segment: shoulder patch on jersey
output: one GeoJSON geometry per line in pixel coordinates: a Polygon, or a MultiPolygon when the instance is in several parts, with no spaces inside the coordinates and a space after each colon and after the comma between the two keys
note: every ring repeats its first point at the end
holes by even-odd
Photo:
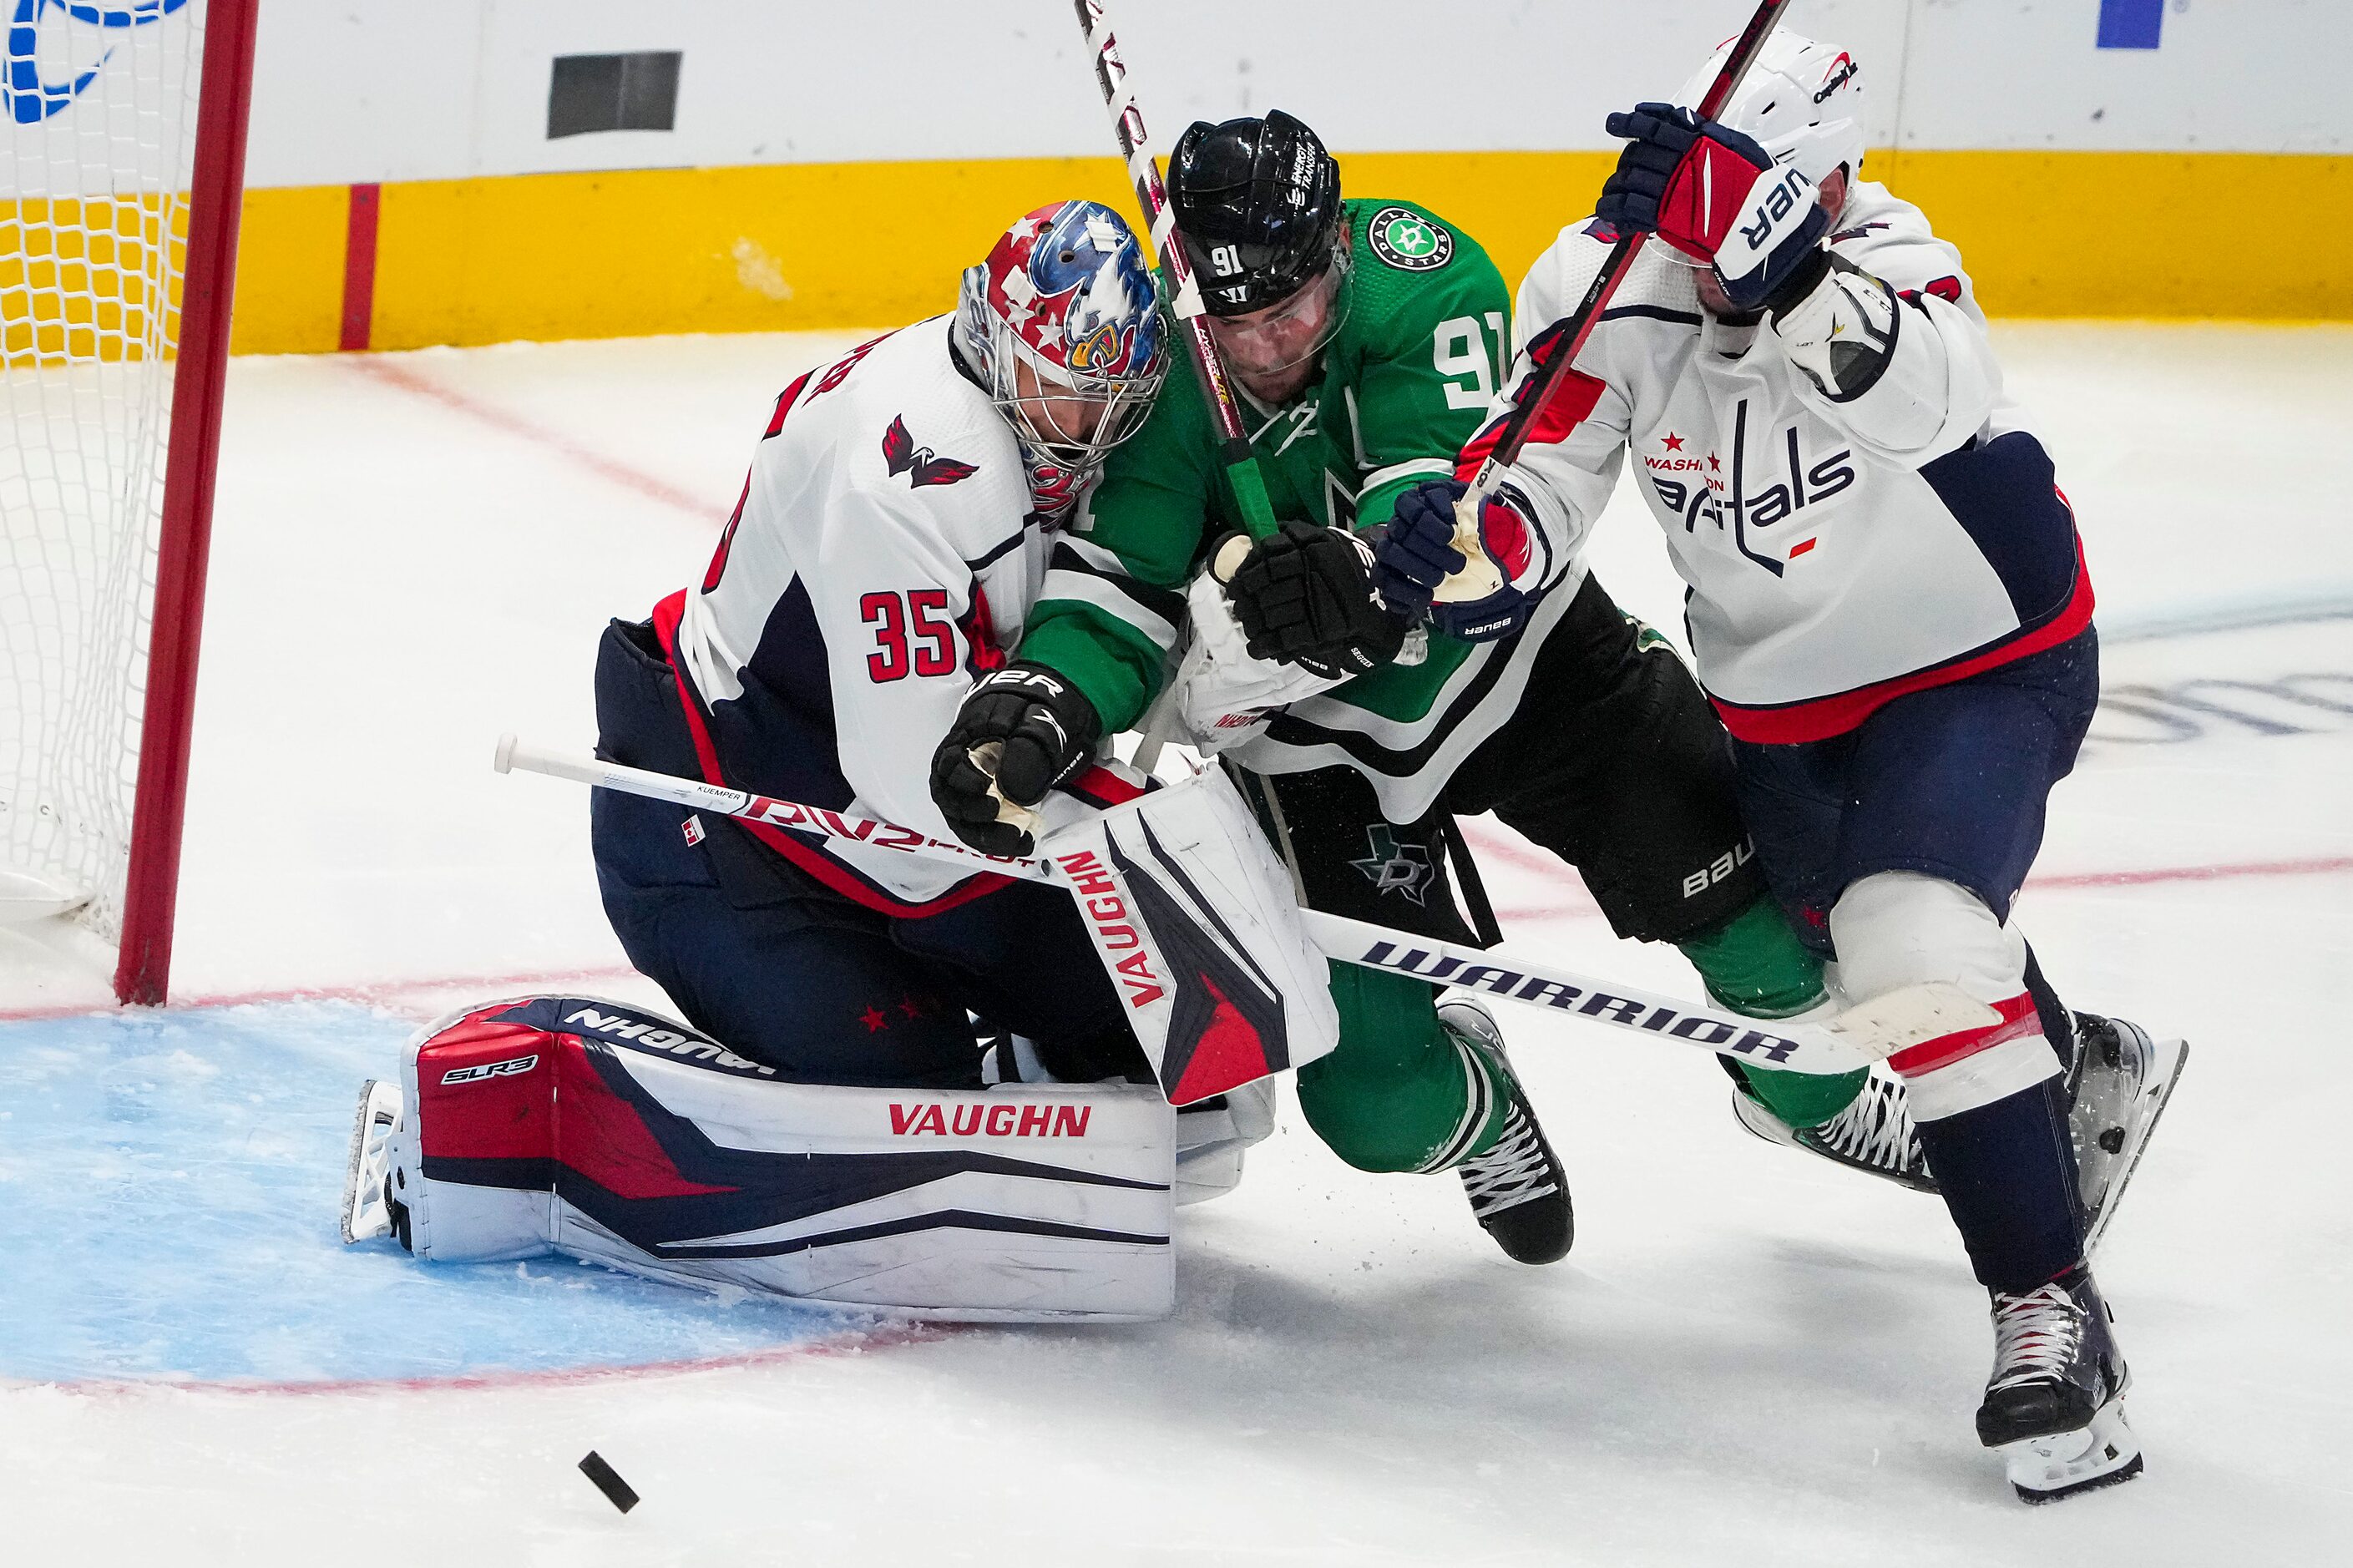
{"type": "Polygon", "coordinates": [[[1366,224],[1367,241],[1377,258],[1391,268],[1410,271],[1428,271],[1445,266],[1454,254],[1455,241],[1451,232],[1428,216],[1398,205],[1379,209],[1366,224]]]}
{"type": "Polygon", "coordinates": [[[890,475],[909,474],[911,488],[953,484],[977,472],[977,465],[954,458],[935,456],[929,447],[917,446],[904,425],[903,416],[895,416],[882,436],[881,447],[890,475]]]}
{"type": "Polygon", "coordinates": [[[1829,242],[1835,244],[1864,237],[1873,232],[1888,230],[1892,226],[1884,220],[1873,220],[1831,234],[1829,242]]]}

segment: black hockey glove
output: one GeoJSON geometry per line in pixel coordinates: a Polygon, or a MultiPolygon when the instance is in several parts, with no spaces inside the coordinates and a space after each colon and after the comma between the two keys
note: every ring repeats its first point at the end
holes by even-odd
{"type": "Polygon", "coordinates": [[[997,820],[998,803],[990,792],[992,774],[972,758],[976,749],[996,746],[993,781],[1006,799],[1023,806],[1036,806],[1051,788],[1086,762],[1101,734],[1101,719],[1090,700],[1066,677],[1039,663],[1017,662],[981,679],[965,700],[949,731],[934,754],[930,777],[932,797],[958,839],[986,854],[1026,857],[1035,852],[1031,836],[1018,826],[997,820]]]}
{"type": "Polygon", "coordinates": [[[1225,588],[1252,658],[1296,664],[1320,676],[1345,678],[1366,672],[1392,659],[1401,647],[1408,622],[1385,605],[1372,581],[1372,548],[1348,531],[1293,520],[1283,522],[1276,534],[1255,541],[1225,588]]]}

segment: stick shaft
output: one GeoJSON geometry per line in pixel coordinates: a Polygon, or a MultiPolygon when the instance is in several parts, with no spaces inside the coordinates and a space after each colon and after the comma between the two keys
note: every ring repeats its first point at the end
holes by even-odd
{"type": "MultiPolygon", "coordinates": [[[[1570,318],[1568,330],[1536,373],[1530,395],[1518,407],[1475,477],[1466,500],[1472,515],[1500,482],[1502,470],[1515,460],[1549,405],[1559,394],[1577,355],[1649,236],[1646,230],[1620,237],[1570,318]]],[[[1701,118],[1713,118],[1731,98],[1789,4],[1789,0],[1762,0],[1696,110],[1701,118]]]]}
{"type": "MultiPolygon", "coordinates": [[[[1868,1045],[1801,1026],[1778,1027],[1559,968],[1304,909],[1299,912],[1308,939],[1330,959],[1478,992],[1761,1065],[1812,1073],[1838,1073],[1866,1066],[1883,1053],[1868,1045]]],[[[842,843],[860,843],[1067,888],[1070,882],[1046,859],[999,859],[891,824],[528,745],[508,735],[500,743],[497,765],[501,772],[517,768],[773,826],[842,843]]]]}
{"type": "Polygon", "coordinates": [[[987,871],[1018,879],[1050,882],[1058,879],[1052,866],[1043,859],[994,857],[893,824],[604,761],[592,756],[550,751],[507,735],[501,740],[494,766],[501,773],[521,769],[711,813],[764,824],[841,843],[860,843],[920,858],[963,865],[973,873],[987,871]]]}
{"type": "Polygon", "coordinates": [[[1194,370],[1219,430],[1223,458],[1247,531],[1261,538],[1276,531],[1271,505],[1254,457],[1228,369],[1208,331],[1208,317],[1152,152],[1146,127],[1101,0],[1074,0],[1076,12],[1121,153],[1130,174],[1161,269],[1169,283],[1172,310],[1185,337],[1194,370]]]}

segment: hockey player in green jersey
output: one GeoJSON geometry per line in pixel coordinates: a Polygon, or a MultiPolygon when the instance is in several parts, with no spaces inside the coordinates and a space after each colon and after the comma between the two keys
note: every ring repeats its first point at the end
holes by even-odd
{"type": "MultiPolygon", "coordinates": [[[[1016,853],[971,751],[999,744],[995,783],[1009,800],[1034,802],[1102,737],[1137,725],[1166,684],[1183,626],[1213,649],[1221,620],[1235,666],[1271,676],[1169,692],[1175,728],[1233,764],[1313,907],[1453,941],[1496,940],[1473,877],[1462,879],[1479,931],[1459,911],[1447,860],[1468,871],[1451,817],[1488,811],[1578,869],[1619,935],[1681,944],[1719,1001],[1761,1017],[1788,1016],[1820,998],[1820,972],[1765,894],[1733,801],[1730,748],[1694,680],[1664,641],[1619,611],[1578,562],[1528,561],[1535,535],[1487,545],[1535,594],[1430,607],[1426,633],[1384,604],[1369,543],[1407,491],[1441,476],[1482,422],[1509,353],[1509,293],[1496,268],[1471,237],[1417,204],[1340,197],[1337,166],[1303,123],[1280,112],[1188,129],[1170,157],[1170,198],[1282,531],[1254,543],[1220,594],[1199,569],[1240,521],[1206,401],[1196,381],[1172,376],[1141,432],[1115,454],[1056,553],[1009,668],[975,691],[934,760],[934,790],[945,816],[978,848],[1016,853]]],[[[1573,1230],[1567,1183],[1482,1007],[1411,979],[1335,964],[1343,1044],[1297,1075],[1303,1114],[1343,1159],[1369,1171],[1460,1171],[1479,1221],[1515,1259],[1546,1263],[1567,1253],[1573,1230]]],[[[1855,1083],[1775,1074],[1800,1126],[1820,1121],[1854,1096],[1855,1083]]]]}

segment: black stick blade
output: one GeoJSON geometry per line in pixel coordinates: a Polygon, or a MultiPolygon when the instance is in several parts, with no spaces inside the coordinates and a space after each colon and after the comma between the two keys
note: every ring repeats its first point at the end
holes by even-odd
{"type": "Polygon", "coordinates": [[[607,1461],[592,1449],[578,1464],[578,1468],[622,1514],[626,1514],[638,1503],[640,1498],[607,1461]]]}

